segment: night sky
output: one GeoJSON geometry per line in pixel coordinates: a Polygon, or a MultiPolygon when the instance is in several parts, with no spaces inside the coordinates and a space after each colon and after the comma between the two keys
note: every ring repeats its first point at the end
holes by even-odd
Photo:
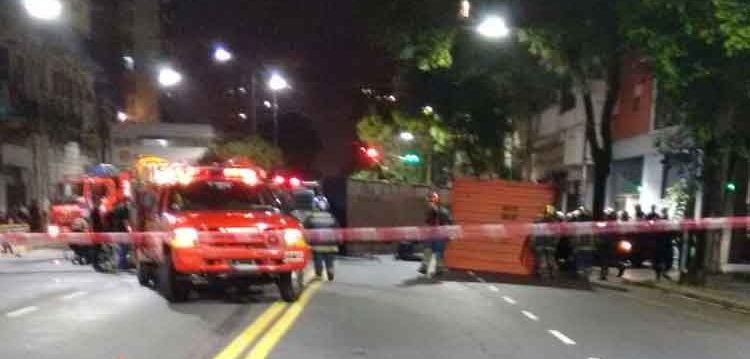
{"type": "MultiPolygon", "coordinates": [[[[315,166],[325,174],[336,174],[349,163],[355,123],[359,115],[356,104],[359,100],[359,89],[363,86],[381,86],[390,83],[392,65],[383,52],[367,36],[364,21],[359,19],[355,8],[357,1],[347,0],[192,0],[172,2],[172,23],[165,28],[166,53],[184,72],[187,81],[169,99],[166,106],[169,121],[220,123],[227,120],[236,109],[221,99],[222,90],[239,81],[243,68],[256,58],[266,70],[277,69],[287,76],[294,88],[280,97],[280,112],[293,111],[311,118],[324,144],[315,166]],[[224,44],[234,52],[236,59],[228,66],[216,65],[211,58],[212,48],[219,43],[224,44]]],[[[263,108],[258,107],[259,121],[268,118],[263,108]]],[[[257,96],[261,101],[269,96],[260,91],[257,96]]]]}

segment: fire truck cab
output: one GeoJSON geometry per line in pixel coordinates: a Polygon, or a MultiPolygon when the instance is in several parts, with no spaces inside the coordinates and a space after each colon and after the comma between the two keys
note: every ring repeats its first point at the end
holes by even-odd
{"type": "Polygon", "coordinates": [[[129,191],[127,180],[113,169],[107,169],[105,173],[100,169],[110,165],[97,165],[87,174],[79,177],[69,178],[58,185],[58,197],[53,202],[51,208],[50,222],[51,230],[57,232],[88,231],[92,230],[89,216],[92,209],[96,206],[105,215],[110,212],[118,200],[126,195],[126,191],[129,191]],[[79,218],[87,221],[87,228],[73,228],[75,223],[79,218]]]}
{"type": "Polygon", "coordinates": [[[283,203],[275,194],[271,185],[264,181],[264,170],[254,167],[228,165],[199,167],[183,166],[164,168],[155,176],[160,184],[152,189],[152,208],[145,210],[144,230],[167,233],[166,238],[152,239],[147,235],[135,244],[136,268],[139,282],[145,285],[153,282],[159,292],[171,302],[187,300],[191,286],[213,283],[230,283],[243,286],[276,283],[284,300],[295,301],[302,289],[304,268],[310,260],[311,252],[304,239],[301,224],[293,217],[287,214],[283,203]]]}

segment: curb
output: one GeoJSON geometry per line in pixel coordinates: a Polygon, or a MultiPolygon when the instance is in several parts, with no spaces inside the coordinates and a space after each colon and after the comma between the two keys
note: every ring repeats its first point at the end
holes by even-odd
{"type": "Polygon", "coordinates": [[[750,303],[743,302],[724,298],[709,294],[702,293],[698,290],[692,289],[688,287],[682,288],[671,288],[658,285],[652,282],[642,282],[626,280],[622,281],[630,285],[642,287],[659,290],[666,293],[672,293],[681,295],[693,299],[718,305],[730,310],[745,312],[750,314],[750,303]]]}
{"type": "Polygon", "coordinates": [[[589,281],[592,286],[604,289],[617,291],[624,292],[628,292],[631,290],[626,286],[628,285],[623,285],[611,283],[600,281],[589,281]]]}

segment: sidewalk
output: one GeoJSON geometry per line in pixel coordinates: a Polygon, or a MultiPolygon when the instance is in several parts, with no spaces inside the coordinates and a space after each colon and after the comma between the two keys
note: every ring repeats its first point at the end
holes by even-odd
{"type": "Polygon", "coordinates": [[[65,249],[43,248],[28,250],[20,246],[14,248],[16,253],[20,254],[20,256],[5,254],[0,254],[0,263],[19,262],[30,262],[60,259],[66,259],[65,249]]]}
{"type": "MultiPolygon", "coordinates": [[[[750,279],[729,275],[717,275],[709,277],[705,288],[679,284],[674,281],[664,279],[656,282],[654,271],[650,269],[629,269],[621,279],[611,274],[606,282],[599,279],[599,271],[597,267],[592,274],[590,280],[592,285],[604,288],[623,291],[629,291],[631,286],[636,286],[650,288],[665,292],[684,296],[690,298],[722,306],[728,309],[750,312],[750,279]]],[[[678,273],[672,270],[669,275],[674,279],[678,278],[678,273]]]]}

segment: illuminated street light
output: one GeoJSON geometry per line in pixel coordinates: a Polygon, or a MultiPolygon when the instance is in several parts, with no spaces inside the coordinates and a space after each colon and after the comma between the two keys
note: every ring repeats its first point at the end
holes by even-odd
{"type": "Polygon", "coordinates": [[[63,10],[63,6],[61,0],[24,0],[23,4],[26,10],[31,17],[41,20],[49,21],[58,19],[61,15],[63,10]]]}
{"type": "Polygon", "coordinates": [[[159,70],[158,79],[159,84],[164,87],[172,87],[178,84],[182,81],[182,75],[178,72],[172,68],[167,66],[164,66],[159,70]]]}
{"type": "Polygon", "coordinates": [[[272,91],[273,99],[272,107],[273,115],[273,135],[274,145],[278,146],[279,143],[278,138],[278,107],[278,97],[277,92],[287,89],[289,86],[288,82],[282,76],[277,73],[273,73],[268,81],[268,88],[272,91]]]}
{"type": "Polygon", "coordinates": [[[132,71],[133,69],[134,71],[135,62],[133,57],[128,55],[124,55],[122,58],[125,68],[132,71]]]}
{"type": "Polygon", "coordinates": [[[470,1],[466,0],[462,0],[460,4],[459,15],[461,17],[465,19],[470,17],[471,11],[471,5],[470,1]]]}
{"type": "Polygon", "coordinates": [[[288,82],[282,76],[277,73],[273,73],[275,74],[272,74],[268,81],[268,87],[274,92],[282,90],[287,89],[289,86],[288,82]]]}
{"type": "Polygon", "coordinates": [[[399,134],[399,138],[404,141],[409,142],[414,140],[415,139],[414,135],[410,132],[404,131],[399,134]]]}
{"type": "Polygon", "coordinates": [[[216,47],[213,53],[213,57],[215,61],[222,63],[228,62],[228,61],[232,60],[233,56],[234,55],[225,48],[221,46],[217,47],[216,47]]]}
{"type": "Polygon", "coordinates": [[[128,114],[122,111],[117,111],[117,115],[116,116],[118,121],[123,122],[127,121],[129,118],[128,114]]]}
{"type": "Polygon", "coordinates": [[[427,116],[429,116],[433,114],[434,112],[434,108],[431,106],[427,105],[423,107],[422,108],[422,113],[427,116]]]}
{"type": "Polygon", "coordinates": [[[243,120],[246,120],[247,119],[247,115],[244,113],[240,112],[238,115],[239,118],[243,120]]]}
{"type": "Polygon", "coordinates": [[[510,30],[507,25],[503,18],[495,15],[491,15],[486,17],[477,27],[476,29],[479,34],[485,37],[493,39],[497,39],[506,37],[510,34],[510,30]]]}
{"type": "Polygon", "coordinates": [[[270,108],[272,107],[272,103],[268,100],[264,100],[263,103],[264,107],[271,109],[270,108]]]}

